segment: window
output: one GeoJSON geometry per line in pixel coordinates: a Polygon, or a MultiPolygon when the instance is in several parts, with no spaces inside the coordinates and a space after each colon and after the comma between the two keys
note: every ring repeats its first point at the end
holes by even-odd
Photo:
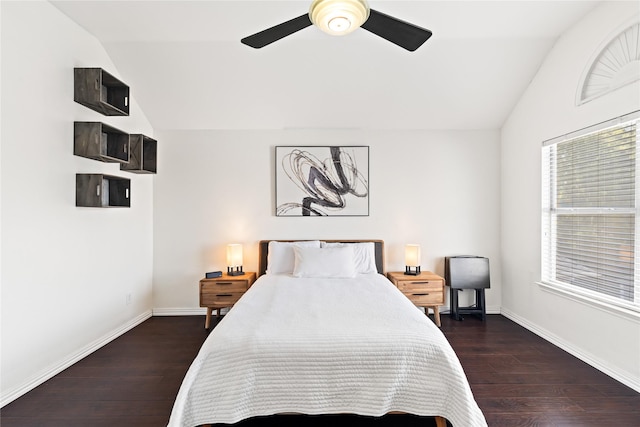
{"type": "Polygon", "coordinates": [[[542,282],[550,286],[625,308],[640,311],[639,261],[638,236],[640,231],[636,201],[639,190],[637,156],[639,144],[638,129],[640,113],[632,114],[545,142],[542,149],[542,208],[542,282]]]}

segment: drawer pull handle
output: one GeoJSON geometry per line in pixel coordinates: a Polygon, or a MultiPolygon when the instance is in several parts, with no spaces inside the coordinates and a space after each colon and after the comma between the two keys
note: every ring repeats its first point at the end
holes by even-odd
{"type": "Polygon", "coordinates": [[[427,281],[413,281],[415,282],[411,282],[411,284],[428,284],[431,282],[427,281]]]}
{"type": "Polygon", "coordinates": [[[232,297],[232,294],[216,294],[217,297],[232,297]]]}
{"type": "Polygon", "coordinates": [[[234,283],[232,282],[217,282],[218,285],[231,285],[234,283]]]}
{"type": "Polygon", "coordinates": [[[427,296],[430,294],[428,293],[417,293],[412,295],[416,296],[427,296]]]}

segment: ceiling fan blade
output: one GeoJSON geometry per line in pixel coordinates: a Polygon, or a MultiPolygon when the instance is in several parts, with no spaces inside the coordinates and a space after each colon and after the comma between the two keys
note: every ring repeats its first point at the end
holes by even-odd
{"type": "Polygon", "coordinates": [[[305,28],[312,25],[308,13],[262,31],[244,38],[240,41],[244,44],[257,49],[265,46],[281,39],[305,28]]]}
{"type": "Polygon", "coordinates": [[[377,11],[370,9],[370,15],[366,22],[360,27],[387,40],[409,51],[414,51],[432,36],[432,32],[428,30],[406,22],[377,11]]]}

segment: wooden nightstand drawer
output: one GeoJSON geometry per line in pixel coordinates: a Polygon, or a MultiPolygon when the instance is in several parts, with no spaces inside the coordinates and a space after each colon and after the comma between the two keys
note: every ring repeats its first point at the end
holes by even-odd
{"type": "Polygon", "coordinates": [[[249,285],[248,280],[220,280],[204,279],[200,281],[201,285],[201,292],[206,293],[217,293],[240,292],[244,292],[248,289],[249,285]]]}
{"type": "Polygon", "coordinates": [[[443,288],[443,282],[440,280],[417,280],[413,281],[398,281],[397,285],[400,290],[405,293],[424,292],[442,292],[443,288]]]}
{"type": "Polygon", "coordinates": [[[201,296],[200,306],[207,306],[216,307],[218,306],[223,307],[227,307],[235,304],[244,293],[245,292],[222,292],[210,293],[202,293],[201,296]]]}
{"type": "Polygon", "coordinates": [[[426,292],[413,292],[409,293],[405,292],[404,293],[413,303],[420,306],[424,306],[439,305],[443,304],[443,294],[441,290],[426,292]]]}

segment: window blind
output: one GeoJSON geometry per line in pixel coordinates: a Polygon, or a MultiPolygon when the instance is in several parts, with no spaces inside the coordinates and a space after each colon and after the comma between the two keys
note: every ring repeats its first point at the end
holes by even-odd
{"type": "Polygon", "coordinates": [[[542,170],[543,207],[542,218],[542,279],[546,284],[567,286],[588,296],[598,296],[618,305],[640,309],[640,288],[638,284],[638,215],[636,203],[639,188],[637,168],[638,136],[637,128],[640,121],[637,112],[612,121],[543,143],[542,170]]]}

